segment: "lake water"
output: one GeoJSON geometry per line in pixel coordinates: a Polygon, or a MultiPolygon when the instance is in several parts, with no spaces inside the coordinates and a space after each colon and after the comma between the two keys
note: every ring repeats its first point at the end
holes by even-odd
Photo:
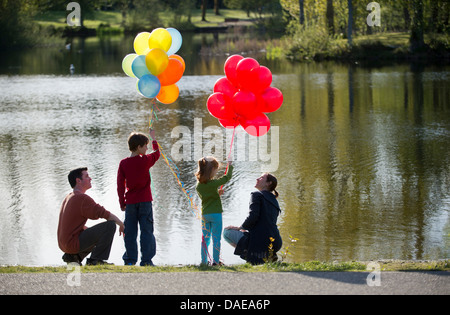
{"type": "MultiPolygon", "coordinates": [[[[224,205],[223,226],[241,224],[247,215],[249,198],[257,177],[265,170],[270,170],[279,180],[280,203],[282,210],[279,226],[284,242],[282,253],[289,244],[288,261],[325,260],[416,259],[450,259],[450,79],[450,67],[398,65],[373,68],[326,63],[292,64],[286,61],[270,61],[258,56],[260,63],[269,67],[274,75],[273,85],[282,90],[285,100],[281,110],[268,115],[273,126],[266,138],[250,138],[239,128],[234,146],[235,174],[222,199],[224,205]],[[289,235],[300,240],[290,246],[289,235]]],[[[59,211],[62,200],[70,190],[66,175],[73,168],[87,166],[92,179],[92,189],[87,192],[94,200],[123,219],[116,192],[117,163],[129,154],[126,141],[131,130],[147,132],[151,103],[136,93],[135,80],[121,73],[121,58],[132,50],[131,38],[74,41],[69,51],[62,45],[6,54],[0,66],[0,235],[0,264],[43,265],[63,265],[56,238],[59,211]],[[75,75],[69,75],[69,64],[75,65],[75,75]]],[[[224,161],[228,152],[231,137],[206,110],[206,101],[217,79],[223,76],[222,69],[226,56],[198,56],[199,46],[214,43],[218,38],[207,35],[188,36],[180,55],[186,59],[187,71],[179,84],[181,97],[173,105],[159,105],[158,119],[154,127],[166,155],[174,160],[180,171],[181,179],[189,191],[195,191],[196,158],[216,144],[213,153],[224,161]],[[184,153],[184,159],[176,158],[178,153],[184,153]]],[[[200,264],[201,224],[166,163],[161,159],[152,170],[155,229],[157,244],[156,264],[200,264]]],[[[109,262],[122,265],[123,240],[116,234],[109,262]]],[[[226,264],[243,263],[222,239],[222,258],[226,264]]],[[[200,203],[194,193],[193,202],[200,203]]]]}

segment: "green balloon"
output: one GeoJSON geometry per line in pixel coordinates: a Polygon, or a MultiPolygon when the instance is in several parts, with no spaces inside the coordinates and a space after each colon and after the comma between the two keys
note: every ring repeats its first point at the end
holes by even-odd
{"type": "Polygon", "coordinates": [[[131,77],[136,78],[136,77],[133,72],[131,67],[134,60],[138,55],[134,53],[133,53],[125,56],[122,62],[122,68],[125,74],[131,77]]]}

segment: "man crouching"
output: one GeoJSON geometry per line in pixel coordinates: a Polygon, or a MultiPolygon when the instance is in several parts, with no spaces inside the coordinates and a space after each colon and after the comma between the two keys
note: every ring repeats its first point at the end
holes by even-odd
{"type": "Polygon", "coordinates": [[[69,172],[68,179],[73,191],[66,196],[61,206],[58,229],[58,243],[61,250],[65,253],[62,258],[66,263],[76,263],[80,265],[83,260],[88,254],[92,252],[91,256],[87,260],[86,265],[108,264],[106,261],[109,257],[112,244],[117,223],[120,236],[124,231],[124,225],[122,221],[103,207],[96,203],[92,198],[84,193],[91,188],[91,180],[86,168],[79,168],[69,172]],[[88,219],[96,220],[103,217],[107,221],[89,228],[85,226],[88,219]]]}

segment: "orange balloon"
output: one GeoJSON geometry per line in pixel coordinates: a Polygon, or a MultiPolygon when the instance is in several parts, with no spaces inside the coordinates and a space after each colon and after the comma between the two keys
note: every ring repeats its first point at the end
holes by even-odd
{"type": "Polygon", "coordinates": [[[167,86],[162,86],[159,93],[156,97],[158,101],[164,104],[170,104],[176,101],[179,95],[179,90],[178,85],[175,84],[167,86]]]}
{"type": "Polygon", "coordinates": [[[185,67],[186,67],[184,59],[180,56],[175,54],[171,55],[168,57],[170,58],[179,60],[182,64],[183,66],[183,72],[185,71],[185,67]]]}
{"type": "Polygon", "coordinates": [[[179,81],[183,75],[184,72],[182,63],[178,60],[173,58],[169,58],[169,62],[167,67],[164,72],[157,76],[160,81],[162,87],[163,86],[167,86],[172,85],[179,81]]]}

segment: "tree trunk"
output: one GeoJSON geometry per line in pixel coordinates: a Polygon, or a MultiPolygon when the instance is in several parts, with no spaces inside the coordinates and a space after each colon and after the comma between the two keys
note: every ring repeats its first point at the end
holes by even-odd
{"type": "Polygon", "coordinates": [[[205,0],[202,0],[202,21],[206,21],[206,14],[207,2],[209,1],[205,0]]]}
{"type": "Polygon", "coordinates": [[[412,51],[417,51],[424,47],[423,26],[424,26],[423,19],[423,0],[413,0],[413,20],[410,39],[410,47],[412,51]]]}
{"type": "Polygon", "coordinates": [[[214,7],[215,15],[220,15],[219,8],[219,0],[214,0],[214,7]]]}
{"type": "Polygon", "coordinates": [[[326,17],[328,30],[329,34],[333,35],[335,34],[334,19],[334,13],[333,0],[327,0],[326,17]]]}
{"type": "Polygon", "coordinates": [[[438,1],[436,0],[431,2],[431,9],[430,26],[432,32],[438,32],[439,30],[439,8],[438,1]]]}
{"type": "Polygon", "coordinates": [[[300,14],[299,12],[300,24],[303,25],[305,21],[304,10],[304,0],[299,0],[300,14]]]}
{"type": "Polygon", "coordinates": [[[353,9],[352,0],[348,0],[348,15],[349,13],[348,20],[348,35],[347,33],[348,39],[348,43],[351,47],[352,45],[352,38],[353,20],[353,9]]]}

